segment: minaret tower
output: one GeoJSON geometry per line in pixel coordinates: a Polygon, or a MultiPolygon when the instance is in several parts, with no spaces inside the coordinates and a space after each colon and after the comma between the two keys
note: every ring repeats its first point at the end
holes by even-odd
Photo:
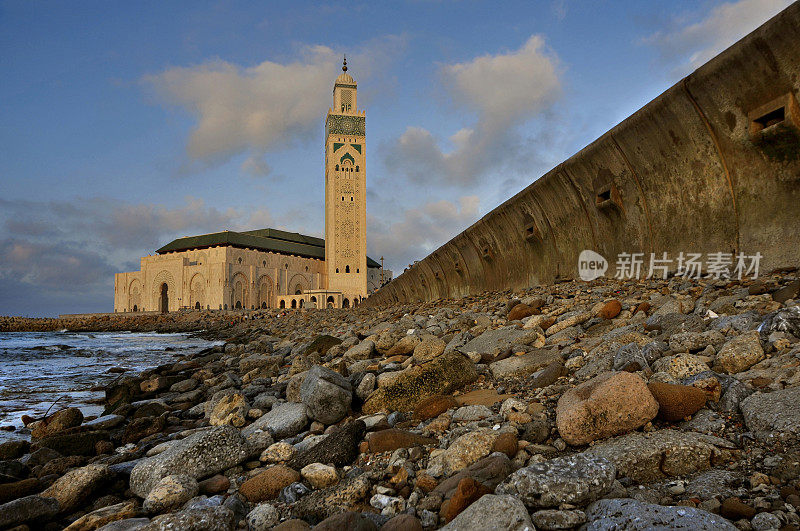
{"type": "Polygon", "coordinates": [[[353,301],[367,296],[366,227],[365,112],[357,108],[357,84],[347,72],[346,57],[343,62],[342,72],[335,81],[333,92],[333,107],[327,112],[325,129],[325,253],[328,290],[341,292],[343,299],[347,298],[352,307],[353,301]]]}

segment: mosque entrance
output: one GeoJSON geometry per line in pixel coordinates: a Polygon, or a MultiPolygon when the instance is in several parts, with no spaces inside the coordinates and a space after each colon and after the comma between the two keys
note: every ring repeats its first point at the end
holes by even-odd
{"type": "Polygon", "coordinates": [[[160,296],[160,311],[163,313],[168,313],[169,304],[168,299],[168,286],[166,282],[161,285],[160,296]]]}

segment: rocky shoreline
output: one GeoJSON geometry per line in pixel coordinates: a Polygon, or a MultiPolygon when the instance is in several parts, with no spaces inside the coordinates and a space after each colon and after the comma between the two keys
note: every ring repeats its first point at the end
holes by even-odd
{"type": "MultiPolygon", "coordinates": [[[[66,408],[43,419],[25,419],[32,440],[0,444],[0,528],[93,530],[172,529],[356,529],[361,530],[492,529],[800,529],[800,281],[786,273],[746,282],[669,280],[568,282],[518,292],[488,293],[465,298],[383,308],[277,311],[235,315],[210,312],[79,320],[71,325],[102,330],[197,331],[227,343],[134,376],[122,377],[106,389],[104,415],[86,419],[77,408],[66,408]]],[[[68,328],[63,321],[2,318],[0,329],[50,330],[68,328]]]]}

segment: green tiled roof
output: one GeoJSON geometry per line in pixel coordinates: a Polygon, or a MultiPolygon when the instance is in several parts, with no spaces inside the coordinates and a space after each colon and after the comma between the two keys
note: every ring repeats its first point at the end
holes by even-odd
{"type": "MultiPolygon", "coordinates": [[[[159,254],[216,246],[229,246],[243,248],[248,248],[282,254],[289,254],[318,259],[324,259],[325,255],[324,239],[270,228],[242,232],[226,231],[196,236],[179,238],[167,244],[156,251],[159,254]]],[[[380,267],[379,263],[367,256],[367,267],[380,267]]]]}

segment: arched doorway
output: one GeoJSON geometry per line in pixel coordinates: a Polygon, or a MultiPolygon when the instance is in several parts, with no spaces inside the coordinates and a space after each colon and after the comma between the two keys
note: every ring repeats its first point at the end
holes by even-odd
{"type": "Polygon", "coordinates": [[[201,305],[199,301],[195,303],[195,309],[197,310],[201,310],[201,305]]]}
{"type": "Polygon", "coordinates": [[[342,302],[342,308],[349,308],[350,304],[348,299],[346,298],[344,298],[342,302]]]}
{"type": "Polygon", "coordinates": [[[169,311],[168,288],[168,283],[162,283],[160,290],[160,310],[162,313],[166,313],[169,311]]]}
{"type": "Polygon", "coordinates": [[[279,306],[281,309],[285,309],[286,305],[285,304],[285,300],[281,300],[279,306]]]}
{"type": "Polygon", "coordinates": [[[267,309],[267,304],[265,301],[261,303],[261,308],[263,309],[267,309]]]}
{"type": "Polygon", "coordinates": [[[335,300],[333,296],[329,296],[327,299],[327,308],[334,308],[335,302],[335,300]]]}
{"type": "Polygon", "coordinates": [[[300,299],[298,305],[299,308],[303,308],[304,306],[304,300],[302,299],[300,299]]]}
{"type": "Polygon", "coordinates": [[[297,301],[294,299],[292,299],[291,304],[291,308],[293,308],[293,309],[297,307],[297,301]]]}
{"type": "Polygon", "coordinates": [[[135,304],[134,303],[132,311],[135,312],[139,311],[138,310],[138,306],[135,304]]]}
{"type": "Polygon", "coordinates": [[[237,300],[235,305],[235,309],[242,309],[242,304],[240,300],[237,300]]]}

